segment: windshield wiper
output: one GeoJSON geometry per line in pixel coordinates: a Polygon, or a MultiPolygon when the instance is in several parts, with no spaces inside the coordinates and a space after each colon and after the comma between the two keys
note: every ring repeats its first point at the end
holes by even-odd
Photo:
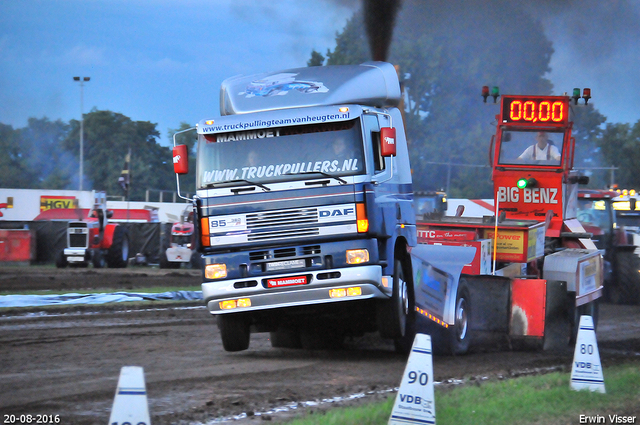
{"type": "Polygon", "coordinates": [[[247,180],[243,179],[237,179],[233,180],[229,180],[229,181],[209,183],[204,186],[204,188],[210,188],[225,187],[229,185],[236,183],[246,183],[249,185],[257,186],[261,188],[265,191],[270,191],[270,188],[260,183],[247,180]]]}
{"type": "Polygon", "coordinates": [[[342,185],[347,184],[347,181],[337,176],[332,175],[324,172],[318,171],[304,171],[306,172],[294,173],[287,173],[284,175],[289,175],[310,174],[319,174],[326,177],[332,178],[340,182],[342,185]]]}

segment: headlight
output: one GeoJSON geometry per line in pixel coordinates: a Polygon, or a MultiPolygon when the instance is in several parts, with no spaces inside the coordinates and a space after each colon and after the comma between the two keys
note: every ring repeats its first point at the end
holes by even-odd
{"type": "Polygon", "coordinates": [[[369,261],[369,254],[367,249],[357,249],[353,250],[346,250],[346,260],[348,264],[358,264],[365,263],[369,261]]]}
{"type": "Polygon", "coordinates": [[[226,264],[210,264],[205,266],[205,277],[208,279],[218,279],[223,278],[227,276],[226,264]]]}

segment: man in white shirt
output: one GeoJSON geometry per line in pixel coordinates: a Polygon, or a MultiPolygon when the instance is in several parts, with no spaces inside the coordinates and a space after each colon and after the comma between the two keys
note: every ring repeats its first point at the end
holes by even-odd
{"type": "Polygon", "coordinates": [[[561,154],[556,146],[549,144],[548,138],[546,132],[538,132],[536,135],[536,139],[537,143],[527,148],[518,158],[524,160],[549,160],[558,161],[558,165],[561,158],[561,154]]]}

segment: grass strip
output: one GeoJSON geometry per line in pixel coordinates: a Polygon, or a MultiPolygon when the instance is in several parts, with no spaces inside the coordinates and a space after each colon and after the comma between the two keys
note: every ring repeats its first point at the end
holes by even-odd
{"type": "MultiPolygon", "coordinates": [[[[625,423],[640,423],[640,369],[637,362],[623,365],[613,366],[604,370],[606,394],[594,393],[587,391],[574,391],[569,388],[570,374],[556,372],[543,375],[524,377],[499,381],[490,381],[479,385],[471,384],[452,389],[435,388],[437,425],[489,425],[528,425],[541,424],[550,425],[579,424],[582,418],[591,418],[595,421],[581,423],[593,423],[600,418],[607,421],[602,423],[611,423],[609,415],[635,417],[635,421],[625,423]]],[[[392,396],[387,401],[354,408],[341,408],[332,410],[326,413],[309,415],[286,423],[292,425],[387,425],[396,396],[392,396]]]]}

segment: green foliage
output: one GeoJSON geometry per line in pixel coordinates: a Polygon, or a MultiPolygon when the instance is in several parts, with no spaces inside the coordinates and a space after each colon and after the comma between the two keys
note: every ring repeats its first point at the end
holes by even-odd
{"type": "MultiPolygon", "coordinates": [[[[131,181],[129,200],[144,200],[146,189],[175,191],[175,183],[170,148],[160,145],[157,141],[159,134],[154,123],[133,120],[123,115],[109,111],[93,110],[84,116],[84,189],[106,191],[108,195],[123,195],[118,179],[123,169],[127,152],[131,149],[132,156],[130,165],[131,181]]],[[[67,124],[60,120],[52,121],[44,117],[40,119],[30,118],[25,128],[17,129],[0,123],[0,148],[4,154],[0,157],[0,187],[40,189],[78,189],[80,121],[74,120],[67,124]]],[[[193,132],[177,136],[190,146],[191,162],[195,164],[195,140],[193,132]]],[[[182,123],[179,130],[188,128],[188,124],[182,123]]],[[[195,187],[192,178],[190,188],[195,187]]]]}
{"type": "Polygon", "coordinates": [[[628,124],[607,124],[602,137],[598,142],[598,146],[602,155],[604,163],[614,165],[620,168],[615,173],[615,180],[619,187],[632,189],[640,187],[640,175],[637,171],[640,163],[640,119],[632,126],[628,124]]]}
{"type": "Polygon", "coordinates": [[[0,187],[19,188],[27,188],[32,180],[32,176],[27,163],[26,151],[20,142],[19,136],[19,132],[13,129],[10,125],[0,124],[0,150],[3,152],[0,156],[0,187]]]}
{"type": "Polygon", "coordinates": [[[598,144],[603,134],[602,126],[607,119],[601,114],[591,105],[579,105],[571,107],[572,113],[572,119],[574,123],[572,134],[576,141],[574,167],[582,169],[584,174],[590,176],[590,181],[589,186],[595,188],[604,188],[609,182],[609,173],[604,170],[598,170],[597,168],[609,166],[611,164],[601,163],[602,157],[599,152],[598,144]]]}
{"type": "MultiPolygon", "coordinates": [[[[147,189],[172,190],[174,178],[170,148],[159,145],[156,139],[159,135],[155,124],[142,121],[133,121],[124,115],[108,111],[93,110],[84,116],[84,175],[92,189],[103,191],[110,195],[123,194],[122,189],[118,183],[118,178],[122,171],[128,149],[132,152],[130,168],[131,182],[129,200],[143,200],[147,189]]],[[[79,150],[78,144],[80,127],[80,121],[71,120],[71,129],[63,143],[65,148],[77,155],[79,150]]]]}
{"type": "Polygon", "coordinates": [[[68,186],[73,171],[78,169],[78,160],[64,151],[61,144],[68,131],[68,125],[58,120],[53,122],[45,117],[41,119],[32,118],[28,119],[28,126],[22,129],[14,129],[10,126],[0,124],[0,148],[3,154],[0,160],[0,187],[15,188],[44,188],[61,189],[68,186]]]}
{"type": "MultiPolygon", "coordinates": [[[[489,144],[495,129],[495,115],[499,113],[499,104],[483,103],[479,94],[483,85],[499,86],[503,94],[554,94],[552,84],[545,76],[550,70],[549,64],[554,51],[539,22],[529,14],[522,4],[501,0],[491,2],[454,0],[444,3],[433,0],[406,0],[397,18],[388,61],[399,66],[405,91],[405,122],[411,157],[415,190],[446,189],[451,197],[492,197],[489,162],[489,144]]],[[[358,64],[372,59],[369,52],[362,11],[358,11],[347,22],[342,32],[337,35],[335,48],[327,53],[327,65],[358,64]]],[[[604,117],[592,107],[577,108],[574,130],[578,146],[576,166],[585,167],[601,166],[595,159],[604,117]]],[[[558,88],[562,93],[569,88],[558,88]]]]}
{"type": "Polygon", "coordinates": [[[308,62],[307,60],[307,65],[308,67],[317,66],[321,66],[323,65],[325,61],[325,57],[314,49],[311,53],[311,57],[308,62]]]}

